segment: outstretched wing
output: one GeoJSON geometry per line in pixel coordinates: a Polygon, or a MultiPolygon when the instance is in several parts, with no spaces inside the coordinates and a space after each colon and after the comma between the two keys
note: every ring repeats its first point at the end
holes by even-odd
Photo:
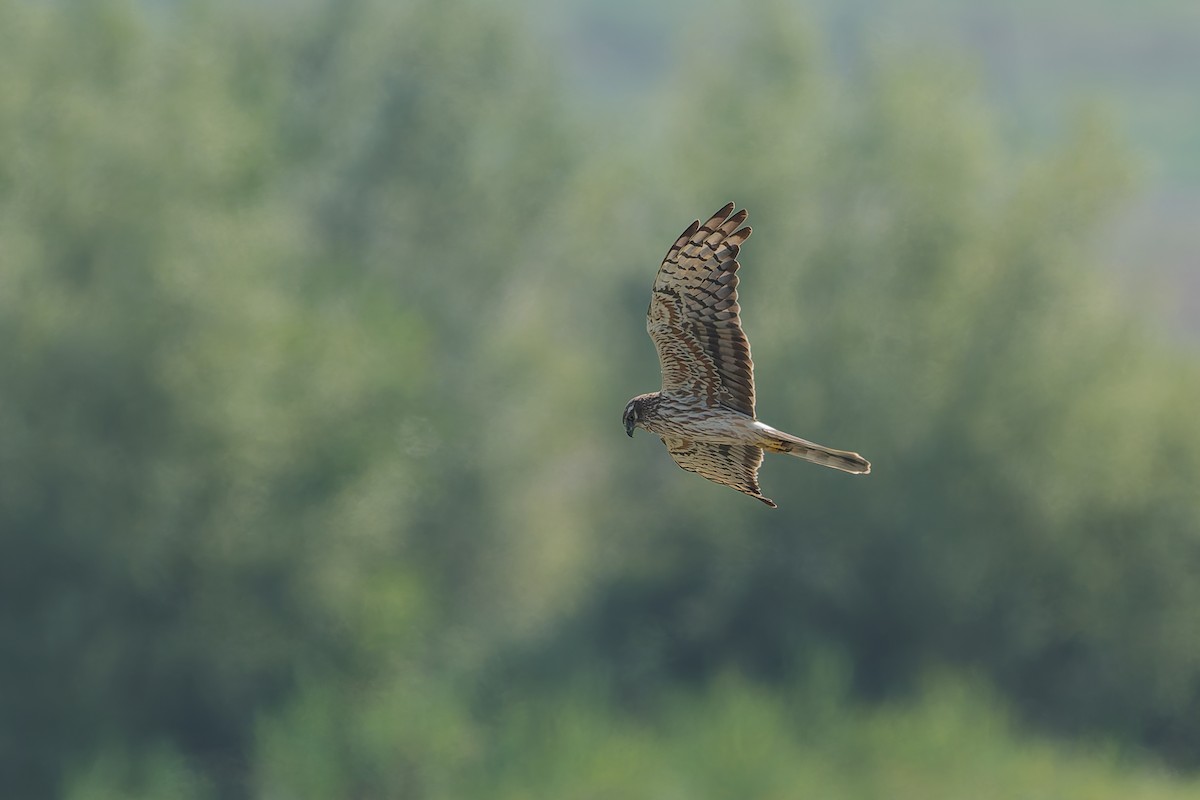
{"type": "Polygon", "coordinates": [[[740,246],[751,234],[751,227],[740,227],[748,215],[745,209],[733,214],[734,204],[730,202],[702,225],[695,220],[673,244],[658,271],[647,316],[647,329],[659,352],[664,392],[683,391],[705,397],[710,404],[721,404],[753,417],[755,404],[753,370],[749,344],[741,326],[737,293],[740,246]]]}
{"type": "Polygon", "coordinates": [[[762,495],[759,486],[757,472],[763,460],[763,450],[754,446],[705,443],[670,437],[663,437],[663,441],[672,457],[681,468],[694,472],[709,480],[728,486],[757,499],[773,508],[778,507],[772,500],[762,495]]]}

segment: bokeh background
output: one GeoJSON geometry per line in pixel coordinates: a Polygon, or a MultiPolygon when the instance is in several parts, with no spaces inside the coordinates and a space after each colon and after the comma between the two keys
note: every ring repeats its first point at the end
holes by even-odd
{"type": "Polygon", "coordinates": [[[984,4],[935,0],[675,2],[404,0],[200,2],[0,0],[0,794],[7,798],[355,799],[394,798],[1179,798],[1200,796],[1200,281],[1200,15],[1191,0],[984,4]],[[653,436],[624,437],[619,414],[629,396],[656,388],[659,368],[642,317],[656,263],[685,224],[732,199],[749,208],[756,233],[744,249],[742,300],[759,376],[759,413],[776,426],[869,456],[875,471],[862,479],[775,457],[762,475],[778,511],[678,470],[653,436]]]}

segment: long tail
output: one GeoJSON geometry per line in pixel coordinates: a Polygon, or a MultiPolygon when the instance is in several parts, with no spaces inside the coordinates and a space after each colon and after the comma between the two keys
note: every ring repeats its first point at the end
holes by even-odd
{"type": "Polygon", "coordinates": [[[763,424],[765,441],[759,445],[766,451],[793,455],[813,463],[855,474],[868,474],[872,467],[867,460],[857,453],[829,448],[800,438],[763,424]]]}

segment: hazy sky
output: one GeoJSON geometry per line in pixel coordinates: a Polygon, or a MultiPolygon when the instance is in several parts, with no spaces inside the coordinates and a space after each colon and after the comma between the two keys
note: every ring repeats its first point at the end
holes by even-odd
{"type": "MultiPolygon", "coordinates": [[[[1000,108],[1006,135],[1019,146],[1037,146],[1051,138],[1076,109],[1097,106],[1104,110],[1132,151],[1140,168],[1138,192],[1103,244],[1104,255],[1141,289],[1158,293],[1174,308],[1181,329],[1200,337],[1200,181],[1200,4],[1192,0],[1151,0],[1137,4],[1110,0],[1012,0],[1006,3],[951,0],[793,0],[796,6],[810,21],[831,64],[850,71],[865,52],[945,54],[948,59],[975,64],[984,92],[1000,108]]],[[[711,18],[714,33],[713,58],[720,58],[720,33],[751,7],[712,0],[535,0],[529,25],[571,64],[569,78],[601,108],[632,103],[671,66],[673,37],[685,29],[691,36],[711,18]]]]}

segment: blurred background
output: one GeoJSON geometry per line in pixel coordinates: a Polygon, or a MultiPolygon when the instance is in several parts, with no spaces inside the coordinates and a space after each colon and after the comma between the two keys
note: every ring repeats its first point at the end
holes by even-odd
{"type": "Polygon", "coordinates": [[[1200,796],[1200,104],[1200,13],[1190,0],[979,3],[927,0],[693,2],[413,0],[202,2],[0,0],[0,795],[15,798],[300,798],[1176,798],[1200,796]],[[757,230],[743,252],[742,305],[759,372],[759,414],[779,427],[871,458],[867,479],[774,457],[761,478],[778,511],[679,470],[653,436],[624,437],[621,408],[660,379],[643,318],[656,265],[681,229],[734,199],[757,230]]]}

